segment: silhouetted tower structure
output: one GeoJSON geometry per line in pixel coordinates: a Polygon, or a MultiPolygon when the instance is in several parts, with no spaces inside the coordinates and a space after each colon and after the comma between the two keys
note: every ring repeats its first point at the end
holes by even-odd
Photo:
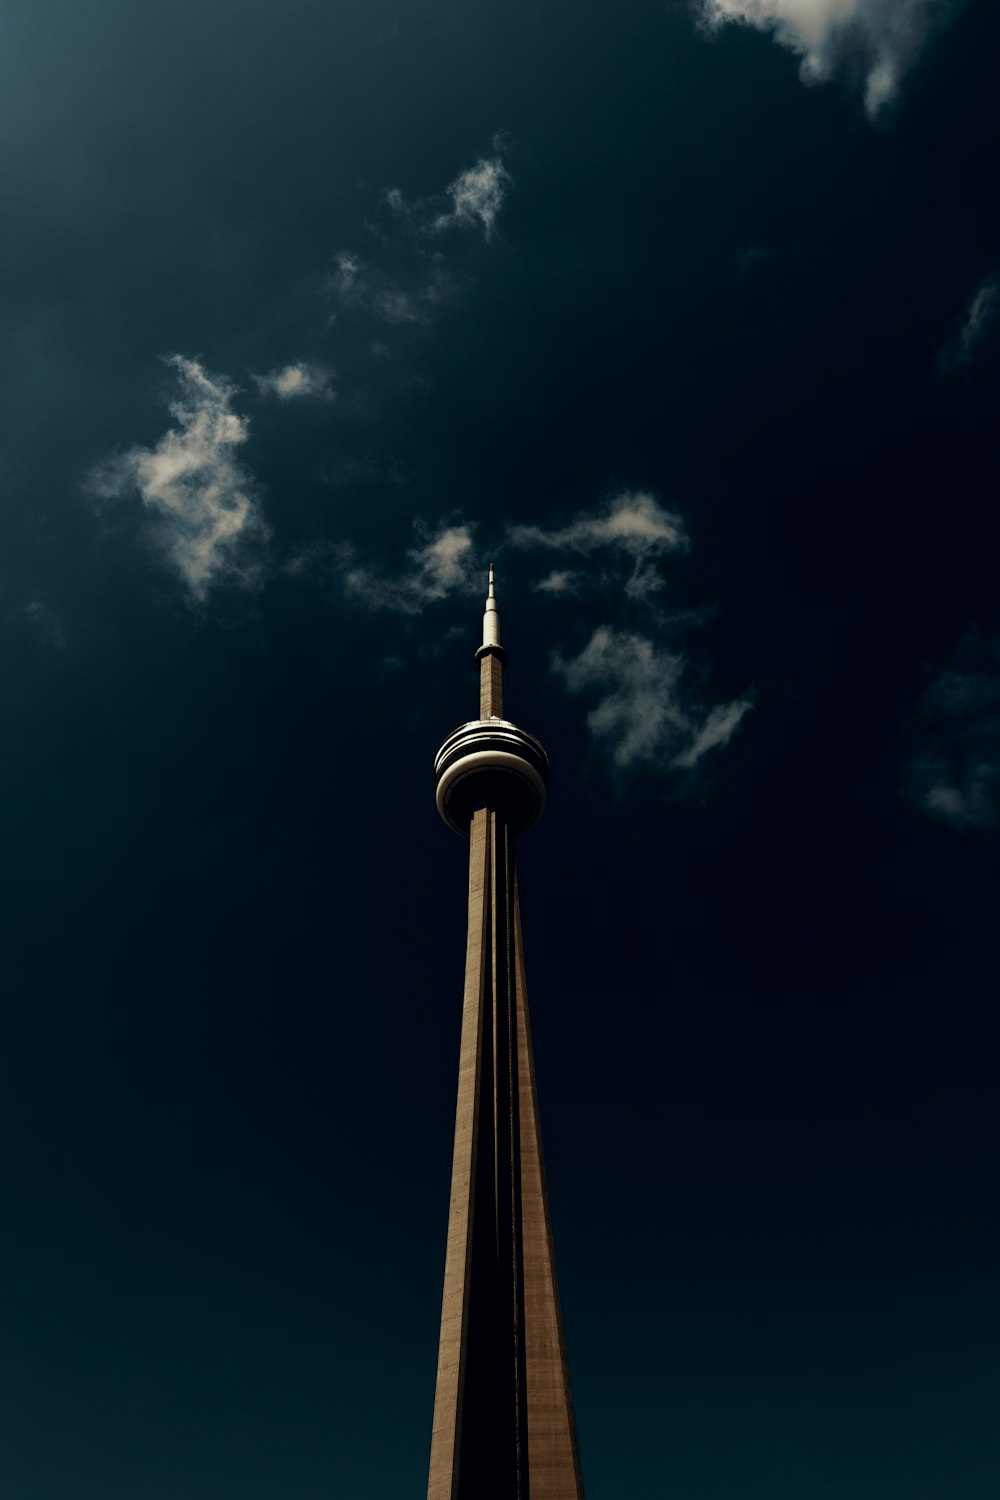
{"type": "Polygon", "coordinates": [[[502,682],[505,665],[491,565],[482,644],[476,654],[481,674],[479,719],[464,724],[446,739],[435,761],[438,809],[447,824],[470,840],[467,956],[450,1209],[428,1495],[428,1500],[583,1500],[543,1165],[512,840],[536,823],[545,806],[548,758],[540,741],[502,717],[502,682]]]}

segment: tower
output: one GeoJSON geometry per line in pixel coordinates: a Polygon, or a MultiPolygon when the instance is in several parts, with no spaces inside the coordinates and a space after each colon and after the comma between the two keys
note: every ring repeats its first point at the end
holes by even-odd
{"type": "Polygon", "coordinates": [[[502,717],[502,684],[505,665],[491,565],[482,644],[475,654],[480,664],[480,716],[448,736],[435,759],[437,809],[450,827],[470,840],[468,937],[452,1181],[428,1493],[428,1500],[583,1500],[543,1164],[512,841],[539,820],[545,805],[549,759],[539,740],[502,717]]]}

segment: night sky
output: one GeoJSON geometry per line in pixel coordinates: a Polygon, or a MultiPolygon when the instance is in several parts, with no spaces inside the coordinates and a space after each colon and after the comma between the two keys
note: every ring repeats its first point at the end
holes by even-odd
{"type": "Polygon", "coordinates": [[[488,562],[496,562],[511,717],[542,739],[553,763],[548,811],[518,853],[541,1109],[585,1482],[591,1500],[994,1500],[1000,1492],[997,928],[1000,795],[998,7],[988,0],[634,0],[583,6],[560,0],[10,0],[0,18],[3,505],[0,514],[2,908],[0,1122],[0,1500],[421,1500],[426,1480],[446,1231],[464,955],[467,850],[433,808],[433,754],[479,703],[475,661],[488,562]]]}

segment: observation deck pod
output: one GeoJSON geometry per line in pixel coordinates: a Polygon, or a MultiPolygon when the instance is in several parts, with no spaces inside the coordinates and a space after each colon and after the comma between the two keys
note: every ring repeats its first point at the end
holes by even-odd
{"type": "Polygon", "coordinates": [[[545,807],[549,768],[548,756],[537,738],[507,720],[491,718],[466,722],[447,737],[435,760],[436,804],[441,817],[455,831],[468,837],[473,812],[485,807],[502,815],[512,835],[522,834],[539,820],[545,807]]]}

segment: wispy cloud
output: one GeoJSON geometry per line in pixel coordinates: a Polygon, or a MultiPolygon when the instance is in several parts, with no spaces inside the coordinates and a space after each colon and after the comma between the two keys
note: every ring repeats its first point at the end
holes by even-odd
{"type": "MultiPolygon", "coordinates": [[[[523,525],[508,529],[493,555],[505,546],[567,552],[586,557],[601,551],[612,557],[600,567],[599,589],[593,588],[597,570],[562,566],[552,569],[534,586],[541,593],[560,598],[599,597],[603,608],[640,618],[643,629],[623,628],[614,618],[598,626],[578,655],[553,651],[552,669],[568,691],[592,699],[587,726],[620,773],[642,766],[681,773],[693,771],[709,753],[729,742],[750,705],[749,697],[717,704],[705,703],[690,682],[695,675],[678,643],[684,627],[705,617],[697,612],[667,613],[655,602],[661,583],[655,564],[660,557],[688,547],[683,521],[646,492],[628,490],[595,512],[581,512],[564,526],[552,529],[523,525]]],[[[349,547],[340,553],[339,570],[346,595],[368,608],[410,614],[455,595],[474,596],[483,591],[483,567],[474,554],[472,525],[452,520],[431,532],[419,528],[419,542],[407,552],[405,566],[396,569],[374,566],[349,547]]]]}
{"type": "Polygon", "coordinates": [[[487,241],[493,239],[498,216],[513,182],[499,153],[504,143],[500,135],[494,138],[495,155],[478,159],[475,165],[459,173],[442,193],[410,200],[397,185],[384,191],[382,209],[388,209],[397,230],[403,229],[410,256],[399,256],[399,235],[388,228],[384,214],[381,224],[367,224],[380,246],[371,262],[350,247],[337,252],[326,286],[342,308],[361,309],[391,326],[428,325],[439,306],[455,298],[463,281],[449,268],[447,248],[441,238],[446,230],[479,230],[487,241]],[[391,271],[382,268],[378,261],[392,259],[391,271]]]}
{"type": "Polygon", "coordinates": [[[581,575],[578,571],[560,568],[553,570],[535,585],[536,591],[557,595],[571,596],[579,591],[581,586],[581,575]]]}
{"type": "Polygon", "coordinates": [[[961,829],[996,830],[1000,825],[1000,638],[984,639],[973,631],[960,644],[952,664],[938,674],[923,696],[919,717],[909,728],[918,745],[907,766],[906,786],[909,796],[923,811],[961,829]]]}
{"type": "MultiPolygon", "coordinates": [[[[601,511],[580,513],[565,527],[550,529],[529,525],[516,525],[508,531],[507,541],[518,548],[542,548],[576,553],[585,556],[601,552],[624,559],[627,571],[623,584],[626,595],[633,600],[647,600],[663,586],[657,567],[659,560],[668,553],[684,550],[689,543],[681,518],[662,507],[652,494],[642,491],[624,491],[614,498],[601,511]]],[[[565,570],[558,570],[539,586],[553,592],[566,591],[573,576],[565,570]]]]}
{"type": "Polygon", "coordinates": [[[329,280],[329,288],[344,306],[364,308],[390,325],[423,324],[429,322],[429,310],[443,300],[449,292],[446,275],[438,268],[414,290],[405,290],[374,267],[366,263],[354,251],[340,251],[335,259],[334,270],[329,280]]]}
{"type": "Polygon", "coordinates": [[[571,693],[597,694],[598,701],[588,714],[588,727],[593,737],[609,749],[614,766],[621,771],[644,765],[691,771],[710,750],[727,744],[750,705],[746,698],[706,709],[686,700],[683,681],[686,658],[643,634],[601,625],[578,655],[568,660],[557,654],[553,667],[571,693]]]}
{"type": "Polygon", "coordinates": [[[975,351],[992,331],[1000,319],[1000,276],[994,273],[984,279],[973,295],[964,315],[963,321],[956,338],[946,347],[941,356],[940,367],[944,373],[948,373],[965,364],[969,363],[975,351]]]}
{"type": "Polygon", "coordinates": [[[196,600],[203,600],[214,582],[223,577],[246,584],[256,581],[260,569],[255,547],[268,538],[252,477],[238,455],[248,436],[248,423],[232,408],[237,389],[220,376],[209,374],[197,360],[173,354],[165,360],[175,373],[180,392],[168,407],[175,424],[151,449],[135,446],[119,453],[91,473],[86,486],[97,503],[139,499],[149,517],[151,540],[196,600]]]}
{"type": "Polygon", "coordinates": [[[460,173],[448,187],[447,191],[452,201],[452,209],[435,217],[433,228],[437,233],[450,228],[480,229],[487,241],[492,239],[497,218],[511,184],[511,178],[499,156],[480,158],[474,166],[460,173]]]}
{"type": "Polygon", "coordinates": [[[446,194],[451,206],[442,210],[440,198],[409,200],[398,186],[390,188],[384,195],[385,202],[395,216],[405,221],[411,231],[419,235],[438,235],[451,229],[480,230],[487,241],[492,240],[500,211],[513,184],[513,179],[504,164],[501,153],[505,136],[501,133],[494,137],[494,155],[480,158],[473,166],[461,171],[447,187],[446,194]]]}
{"type": "Polygon", "coordinates": [[[323,366],[305,361],[298,361],[253,378],[261,395],[272,395],[284,402],[307,398],[330,402],[335,399],[331,372],[323,366]]]}
{"type": "Polygon", "coordinates": [[[408,552],[406,565],[399,572],[383,571],[357,562],[350,550],[343,558],[343,583],[348,596],[370,609],[386,609],[412,614],[457,592],[469,592],[473,582],[473,546],[471,525],[464,523],[443,526],[408,552]]]}
{"type": "Polygon", "coordinates": [[[959,10],[964,0],[696,0],[703,20],[711,29],[733,21],[773,32],[776,40],[802,57],[801,75],[805,83],[825,82],[842,72],[862,72],[866,112],[873,118],[896,97],[902,79],[913,64],[931,33],[959,10]]]}

